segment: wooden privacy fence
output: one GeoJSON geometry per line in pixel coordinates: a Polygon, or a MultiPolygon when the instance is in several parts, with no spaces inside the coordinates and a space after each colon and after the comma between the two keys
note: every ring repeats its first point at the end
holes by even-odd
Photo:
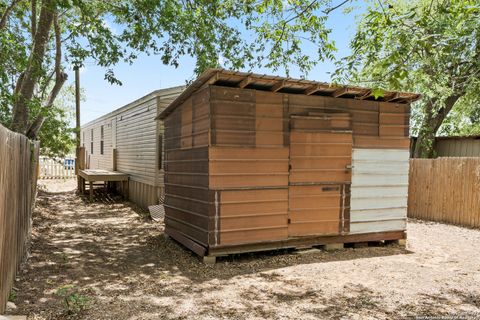
{"type": "Polygon", "coordinates": [[[38,143],[32,143],[24,136],[10,131],[0,125],[0,314],[4,313],[6,305],[18,268],[26,256],[28,244],[31,232],[31,217],[36,191],[36,184],[38,161],[38,143]]]}
{"type": "Polygon", "coordinates": [[[67,179],[76,177],[75,172],[75,162],[74,158],[70,158],[54,159],[42,156],[41,155],[39,160],[40,174],[40,179],[67,179]]]}
{"type": "Polygon", "coordinates": [[[448,157],[450,158],[427,159],[414,159],[410,160],[410,168],[408,210],[408,217],[434,221],[443,222],[472,227],[480,227],[480,157],[448,157]]]}

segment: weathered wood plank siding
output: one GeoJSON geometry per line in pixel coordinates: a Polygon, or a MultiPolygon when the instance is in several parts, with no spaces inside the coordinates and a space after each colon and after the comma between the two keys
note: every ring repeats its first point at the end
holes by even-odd
{"type": "Polygon", "coordinates": [[[174,237],[179,241],[183,239],[190,239],[207,247],[212,239],[213,227],[212,228],[213,219],[214,197],[208,186],[208,169],[209,121],[209,90],[205,89],[196,93],[175,110],[164,122],[166,138],[164,146],[165,150],[165,167],[166,171],[165,180],[165,229],[168,234],[174,237]]]}
{"type": "Polygon", "coordinates": [[[408,187],[409,150],[382,149],[353,149],[353,170],[351,192],[351,222],[350,229],[351,233],[361,233],[405,230],[406,226],[406,222],[408,187]]]}
{"type": "Polygon", "coordinates": [[[479,195],[480,185],[480,157],[446,157],[448,158],[428,159],[414,159],[410,160],[410,176],[408,210],[408,216],[412,218],[449,223],[463,226],[480,228],[480,199],[479,195]]]}
{"type": "Polygon", "coordinates": [[[288,141],[288,120],[285,116],[287,109],[283,94],[279,94],[250,90],[211,86],[211,120],[212,140],[209,152],[209,186],[217,196],[218,206],[215,211],[215,245],[222,245],[286,239],[288,235],[287,223],[288,217],[288,158],[289,154],[288,141]]]}
{"type": "Polygon", "coordinates": [[[288,148],[252,148],[210,147],[210,188],[216,192],[219,205],[215,213],[217,223],[216,230],[218,234],[216,244],[243,243],[287,238],[288,200],[288,148]]]}

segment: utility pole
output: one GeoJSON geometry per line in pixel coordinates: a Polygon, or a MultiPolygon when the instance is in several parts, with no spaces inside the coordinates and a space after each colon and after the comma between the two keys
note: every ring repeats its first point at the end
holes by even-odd
{"type": "Polygon", "coordinates": [[[75,94],[76,116],[76,128],[75,132],[76,136],[76,150],[75,169],[75,173],[77,176],[77,191],[81,191],[81,180],[78,174],[80,162],[80,158],[81,154],[83,154],[80,150],[80,78],[79,67],[75,65],[74,69],[75,73],[75,94]]]}
{"type": "Polygon", "coordinates": [[[80,67],[76,66],[74,67],[75,73],[75,95],[76,115],[76,148],[78,149],[80,146],[80,79],[79,68],[80,67]]]}

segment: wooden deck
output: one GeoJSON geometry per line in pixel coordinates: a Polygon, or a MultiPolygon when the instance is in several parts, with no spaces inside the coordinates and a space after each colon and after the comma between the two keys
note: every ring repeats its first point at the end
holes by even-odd
{"type": "Polygon", "coordinates": [[[90,201],[93,201],[93,183],[95,182],[102,181],[106,183],[109,182],[121,182],[123,185],[124,197],[128,200],[128,182],[129,178],[128,174],[123,173],[115,171],[102,170],[98,169],[85,169],[78,171],[78,177],[80,180],[80,192],[85,193],[85,186],[87,181],[89,184],[89,195],[90,201]]]}

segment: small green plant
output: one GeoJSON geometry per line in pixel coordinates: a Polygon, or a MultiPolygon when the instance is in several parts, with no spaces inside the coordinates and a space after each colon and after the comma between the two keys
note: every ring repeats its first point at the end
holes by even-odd
{"type": "Polygon", "coordinates": [[[60,260],[64,263],[67,263],[69,259],[69,257],[66,253],[62,252],[63,253],[59,253],[58,256],[60,260]]]}
{"type": "Polygon", "coordinates": [[[68,314],[74,314],[87,309],[91,300],[88,296],[81,294],[76,286],[72,285],[65,285],[58,288],[56,292],[56,295],[62,298],[64,306],[68,314]]]}
{"type": "Polygon", "coordinates": [[[15,302],[17,298],[17,293],[13,288],[10,292],[8,299],[8,301],[13,302],[15,302]]]}

